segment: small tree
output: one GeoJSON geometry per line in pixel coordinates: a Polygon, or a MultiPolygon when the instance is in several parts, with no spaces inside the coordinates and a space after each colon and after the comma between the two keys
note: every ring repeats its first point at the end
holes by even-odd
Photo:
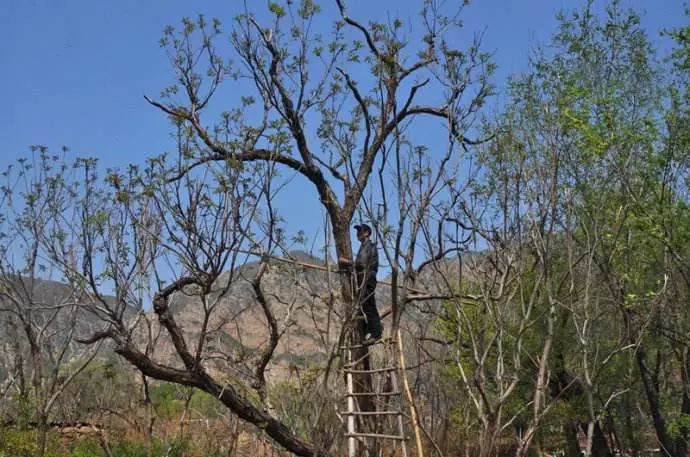
{"type": "Polygon", "coordinates": [[[5,183],[2,187],[0,198],[6,211],[0,218],[0,315],[8,340],[5,344],[9,386],[13,398],[20,411],[11,419],[22,423],[35,422],[38,430],[37,456],[42,456],[46,450],[49,421],[57,401],[69,385],[95,357],[101,344],[86,348],[77,344],[75,339],[94,329],[89,325],[84,308],[87,300],[83,284],[74,275],[62,276],[60,267],[52,260],[57,252],[65,263],[73,263],[77,242],[69,220],[69,203],[76,188],[69,178],[70,170],[55,157],[50,157],[44,147],[34,147],[31,161],[21,159],[16,170],[11,169],[4,173],[5,183]],[[67,283],[50,282],[51,277],[67,283]]]}

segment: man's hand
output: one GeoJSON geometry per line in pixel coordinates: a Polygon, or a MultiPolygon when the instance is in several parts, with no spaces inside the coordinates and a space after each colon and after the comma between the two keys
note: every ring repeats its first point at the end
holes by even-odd
{"type": "Polygon", "coordinates": [[[339,267],[343,268],[347,268],[352,266],[353,262],[349,259],[345,257],[341,257],[338,259],[338,263],[339,267]]]}

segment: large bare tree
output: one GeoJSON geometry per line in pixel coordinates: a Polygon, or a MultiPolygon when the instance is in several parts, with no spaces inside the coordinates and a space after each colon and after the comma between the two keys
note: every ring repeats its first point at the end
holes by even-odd
{"type": "MultiPolygon", "coordinates": [[[[217,39],[223,35],[219,21],[184,20],[181,29],[169,28],[162,40],[171,58],[176,81],[157,99],[147,97],[147,101],[171,117],[183,134],[182,163],[172,170],[169,181],[185,179],[191,172],[214,163],[243,164],[262,163],[292,171],[313,186],[314,195],[326,210],[337,256],[351,259],[350,225],[378,166],[380,176],[400,174],[394,155],[384,152],[400,146],[400,131],[427,117],[430,121],[414,135],[429,137],[429,128],[440,133],[442,150],[438,164],[441,170],[454,149],[445,147],[449,140],[456,150],[475,142],[466,133],[492,89],[487,79],[493,68],[476,40],[463,49],[456,48],[454,35],[460,28],[462,7],[431,1],[420,2],[420,26],[414,28],[397,18],[379,22],[349,16],[346,3],[338,0],[333,6],[332,29],[327,39],[317,27],[326,20],[322,7],[310,1],[269,4],[272,21],[262,24],[250,9],[237,16],[230,34],[232,48],[224,49],[217,39]],[[216,98],[228,76],[246,82],[238,107],[224,111],[218,119],[209,118],[217,104],[216,98]],[[237,68],[229,65],[227,55],[235,55],[239,61],[237,68]]],[[[357,315],[349,280],[342,276],[341,291],[346,316],[357,315]]],[[[411,219],[415,225],[431,208],[428,200],[417,213],[399,219],[404,226],[411,219]]],[[[357,382],[365,390],[369,382],[365,374],[357,382]]],[[[401,315],[397,307],[392,326],[397,327],[401,315]]],[[[159,297],[164,298],[174,289],[165,289],[159,297]]],[[[412,241],[419,235],[419,227],[413,229],[412,241]]],[[[372,408],[362,396],[362,408],[372,408]]],[[[445,176],[439,172],[432,178],[438,181],[445,176]]],[[[363,336],[355,334],[355,345],[363,336]]],[[[414,260],[408,256],[407,269],[414,260]]],[[[433,148],[422,153],[435,154],[433,148]]]]}

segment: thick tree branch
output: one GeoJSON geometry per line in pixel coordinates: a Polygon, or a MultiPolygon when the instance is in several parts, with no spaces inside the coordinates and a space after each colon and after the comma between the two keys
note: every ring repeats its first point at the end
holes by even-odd
{"type": "MultiPolygon", "coordinates": [[[[147,376],[157,379],[198,388],[214,396],[242,419],[253,424],[262,429],[273,439],[289,451],[299,456],[312,457],[320,457],[326,455],[322,451],[300,439],[287,427],[268,413],[256,407],[242,396],[229,384],[221,385],[202,370],[186,368],[182,370],[159,364],[153,361],[150,357],[136,349],[130,341],[122,338],[112,330],[95,333],[92,337],[79,341],[85,343],[91,343],[108,337],[114,340],[116,344],[115,352],[123,357],[147,376]]],[[[158,306],[159,319],[163,319],[163,323],[174,338],[179,331],[173,320],[168,320],[160,314],[169,313],[167,302],[163,303],[172,293],[187,285],[198,283],[192,278],[182,278],[164,289],[156,297],[159,303],[154,303],[154,307],[158,306]]],[[[178,343],[174,343],[179,354],[178,343]]]]}
{"type": "Polygon", "coordinates": [[[200,388],[216,397],[242,419],[251,423],[264,430],[269,436],[275,440],[289,451],[297,455],[307,457],[322,457],[326,455],[324,452],[296,437],[296,435],[281,422],[276,419],[266,412],[255,407],[247,400],[243,398],[228,384],[220,385],[208,376],[203,374],[200,388]]]}
{"type": "Polygon", "coordinates": [[[341,219],[340,207],[333,191],[320,170],[314,163],[314,156],[310,150],[302,126],[301,113],[297,112],[288,92],[278,74],[281,62],[281,54],[272,42],[271,37],[264,34],[259,25],[251,18],[251,23],[255,26],[272,57],[269,72],[272,82],[277,88],[280,94],[285,118],[289,125],[298,149],[304,163],[304,169],[300,172],[311,181],[316,187],[321,201],[329,213],[333,221],[337,221],[341,219]]]}
{"type": "Polygon", "coordinates": [[[205,288],[206,284],[198,279],[191,277],[183,277],[178,280],[155,295],[153,301],[153,307],[160,323],[168,331],[176,351],[182,360],[186,368],[191,372],[195,372],[201,369],[199,365],[188,349],[183,333],[177,324],[169,308],[168,303],[169,296],[173,293],[182,290],[185,286],[195,284],[205,288]]]}
{"type": "Polygon", "coordinates": [[[405,117],[410,115],[425,114],[443,118],[448,120],[450,124],[451,134],[456,138],[464,145],[477,145],[482,144],[493,139],[495,135],[482,139],[472,139],[468,138],[459,132],[457,124],[450,114],[448,108],[437,108],[425,106],[414,106],[404,111],[405,117]]]}
{"type": "Polygon", "coordinates": [[[280,335],[278,329],[278,325],[274,315],[263,291],[261,285],[261,280],[267,268],[267,263],[262,263],[256,276],[252,281],[252,286],[255,296],[261,307],[267,320],[269,333],[269,340],[267,345],[262,352],[256,367],[255,372],[256,382],[255,387],[264,401],[266,397],[266,387],[265,370],[272,357],[279,340],[280,335]]]}

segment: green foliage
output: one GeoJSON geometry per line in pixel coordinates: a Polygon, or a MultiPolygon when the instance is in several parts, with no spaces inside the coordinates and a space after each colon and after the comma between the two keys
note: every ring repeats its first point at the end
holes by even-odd
{"type": "Polygon", "coordinates": [[[315,15],[321,12],[321,6],[312,0],[301,0],[298,12],[299,16],[303,19],[309,19],[315,15]]]}
{"type": "MultiPolygon", "coordinates": [[[[35,456],[38,449],[38,432],[34,429],[23,429],[12,427],[2,427],[0,430],[0,457],[35,456]]],[[[62,457],[57,435],[49,432],[48,436],[46,450],[44,457],[62,457]]]]}
{"type": "Polygon", "coordinates": [[[270,12],[274,14],[279,18],[285,15],[286,14],[284,8],[277,3],[275,2],[269,1],[268,7],[270,12]]]}
{"type": "Polygon", "coordinates": [[[198,414],[202,417],[213,417],[217,414],[217,410],[220,404],[218,400],[213,396],[205,392],[199,390],[195,390],[190,401],[190,408],[194,414],[198,414]]]}
{"type": "Polygon", "coordinates": [[[140,391],[140,386],[130,370],[115,361],[96,360],[91,363],[74,381],[71,385],[67,386],[65,393],[66,399],[60,402],[59,411],[64,417],[88,420],[98,414],[100,410],[104,408],[116,411],[127,410],[136,401],[140,391]]]}
{"type": "Polygon", "coordinates": [[[189,443],[185,440],[179,440],[163,441],[158,439],[154,439],[149,453],[149,448],[145,443],[126,440],[118,440],[112,443],[110,447],[113,457],[183,457],[187,452],[189,448],[189,443]]]}
{"type": "Polygon", "coordinates": [[[101,456],[105,454],[103,450],[96,439],[92,438],[85,438],[78,441],[72,445],[70,451],[71,457],[94,457],[101,456]]]}
{"type": "Polygon", "coordinates": [[[296,375],[297,379],[292,376],[288,379],[273,383],[269,386],[268,393],[269,401],[273,406],[281,420],[301,437],[308,438],[310,433],[314,433],[314,423],[318,420],[319,424],[316,430],[320,431],[321,438],[331,442],[336,439],[340,424],[334,416],[334,408],[327,406],[337,400],[322,397],[323,391],[319,389],[320,377],[323,373],[323,368],[317,365],[303,366],[296,375]]]}
{"type": "Polygon", "coordinates": [[[690,414],[681,413],[675,420],[670,421],[668,428],[669,434],[673,437],[683,437],[683,435],[687,433],[688,430],[690,430],[690,414]]]}
{"type": "MultiPolygon", "coordinates": [[[[447,378],[458,380],[464,371],[467,392],[478,392],[495,402],[501,385],[491,378],[518,376],[516,390],[503,400],[502,413],[519,424],[531,420],[533,413],[523,407],[534,399],[536,369],[547,328],[548,298],[554,300],[554,340],[548,362],[551,383],[541,402],[557,402],[542,422],[544,427],[568,427],[568,421],[584,421],[607,417],[619,424],[625,422],[632,436],[645,426],[638,409],[649,406],[633,403],[644,398],[633,350],[639,344],[654,352],[683,354],[688,345],[646,328],[650,320],[661,328],[673,327],[678,335],[687,335],[687,285],[688,233],[688,143],[684,138],[689,129],[679,90],[675,104],[666,104],[663,72],[635,12],[625,10],[613,0],[602,19],[592,13],[592,1],[581,11],[559,15],[560,26],[549,47],[536,53],[531,73],[511,82],[511,100],[498,124],[487,129],[497,133],[492,143],[477,154],[484,173],[472,188],[501,240],[495,252],[508,250],[521,260],[512,266],[517,290],[510,299],[493,309],[490,299],[464,304],[460,312],[448,306],[439,331],[457,344],[456,358],[446,371],[447,378]],[[517,328],[513,319],[523,311],[530,296],[535,299],[534,317],[527,326],[517,328]],[[512,354],[519,334],[524,363],[511,374],[510,358],[500,362],[499,355],[512,354]],[[552,396],[569,383],[569,390],[559,397],[552,396]],[[676,111],[671,119],[667,114],[667,106],[676,111]]],[[[668,386],[657,393],[669,418],[678,407],[680,394],[668,386]]],[[[679,367],[659,356],[654,375],[681,378],[679,367]]],[[[487,418],[485,404],[476,409],[487,418]]]]}
{"type": "MultiPolygon", "coordinates": [[[[165,441],[157,439],[153,440],[150,454],[148,446],[145,442],[134,441],[126,439],[114,439],[109,445],[113,457],[182,457],[189,454],[191,447],[187,439],[174,439],[165,441]]],[[[13,427],[0,428],[0,457],[35,456],[38,449],[38,432],[33,429],[21,429],[13,427]]],[[[106,455],[96,438],[87,437],[78,440],[71,444],[68,449],[70,457],[94,457],[106,455]]],[[[45,457],[65,457],[65,451],[60,444],[58,433],[49,432],[45,457]]]]}
{"type": "Polygon", "coordinates": [[[194,389],[190,392],[190,388],[184,387],[172,383],[162,382],[154,384],[150,387],[150,394],[153,405],[157,415],[164,419],[170,420],[178,418],[181,415],[188,397],[191,395],[188,407],[192,415],[198,415],[202,417],[210,417],[216,415],[219,404],[217,399],[203,391],[194,389]]]}
{"type": "Polygon", "coordinates": [[[162,382],[150,386],[150,396],[157,415],[164,419],[173,419],[181,414],[184,407],[185,392],[189,389],[172,383],[162,382]]]}

